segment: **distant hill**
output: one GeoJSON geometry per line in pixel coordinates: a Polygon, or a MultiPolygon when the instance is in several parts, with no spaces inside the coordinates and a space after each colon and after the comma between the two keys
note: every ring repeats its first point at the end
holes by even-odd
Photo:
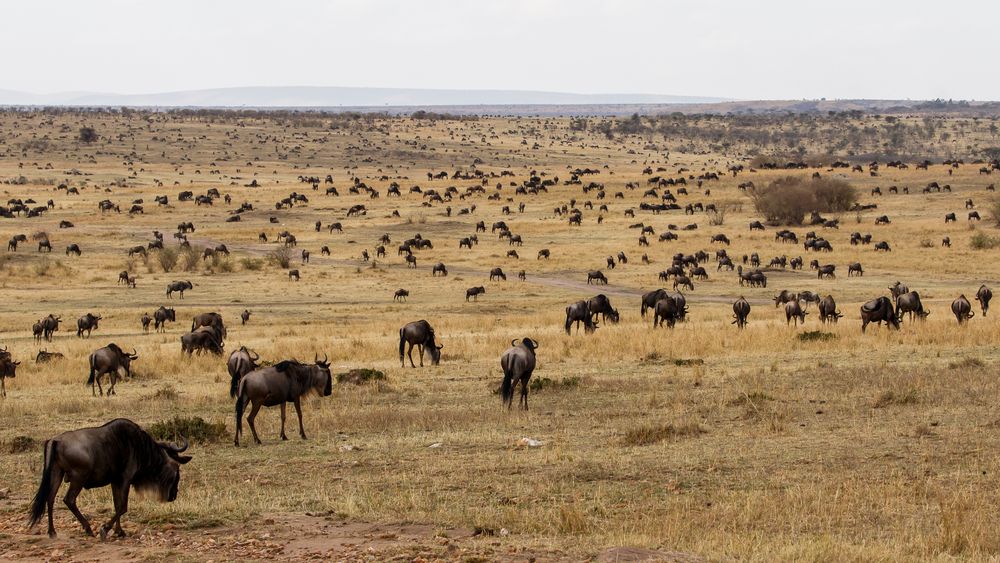
{"type": "Polygon", "coordinates": [[[699,96],[682,96],[647,94],[581,94],[538,91],[373,88],[291,86],[287,87],[241,87],[140,94],[127,94],[76,92],[37,94],[0,89],[0,105],[126,106],[145,107],[269,107],[292,108],[298,107],[317,108],[398,106],[416,107],[445,106],[556,105],[655,104],[708,103],[726,101],[722,98],[699,96]]]}

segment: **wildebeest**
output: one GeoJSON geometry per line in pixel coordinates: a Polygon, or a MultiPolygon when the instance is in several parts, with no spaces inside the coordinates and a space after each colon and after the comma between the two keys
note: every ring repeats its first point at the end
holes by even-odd
{"type": "Polygon", "coordinates": [[[863,276],[864,271],[860,262],[853,262],[848,265],[848,277],[851,277],[855,275],[859,276],[863,276]]]}
{"type": "Polygon", "coordinates": [[[55,360],[64,359],[65,356],[61,353],[57,352],[49,352],[43,349],[36,354],[36,363],[47,363],[55,360]]]}
{"type": "Polygon", "coordinates": [[[566,307],[566,318],[564,326],[567,335],[571,334],[572,325],[576,324],[578,334],[580,325],[582,323],[587,334],[593,333],[598,328],[597,323],[593,318],[589,308],[588,302],[581,300],[566,307]]]}
{"type": "Polygon", "coordinates": [[[16,378],[16,368],[20,365],[20,361],[14,361],[9,353],[5,348],[0,351],[0,397],[6,397],[5,382],[4,383],[5,378],[16,378]]]}
{"type": "Polygon", "coordinates": [[[892,303],[888,297],[882,296],[867,302],[861,306],[862,328],[862,332],[864,333],[868,324],[873,322],[880,325],[883,321],[888,326],[898,329],[900,328],[900,319],[896,314],[892,303]]]}
{"type": "Polygon", "coordinates": [[[74,243],[67,245],[65,252],[67,256],[71,254],[78,256],[82,255],[82,252],[78,244],[74,243]]]}
{"type": "Polygon", "coordinates": [[[898,281],[897,281],[891,286],[887,286],[894,300],[898,298],[900,295],[910,292],[907,286],[898,281]]]}
{"type": "Polygon", "coordinates": [[[83,332],[86,331],[88,339],[90,337],[92,330],[98,328],[98,323],[102,318],[101,316],[88,313],[77,320],[78,327],[77,336],[83,338],[83,332]]]}
{"type": "Polygon", "coordinates": [[[502,269],[498,267],[492,269],[489,276],[489,280],[492,281],[500,279],[506,282],[506,276],[502,269]]]}
{"type": "Polygon", "coordinates": [[[435,331],[426,320],[411,322],[400,329],[399,352],[401,367],[405,367],[404,351],[407,344],[406,357],[410,359],[411,367],[415,367],[412,357],[412,351],[414,346],[418,347],[420,362],[422,368],[425,349],[429,355],[432,365],[439,365],[442,346],[435,342],[435,331]]]}
{"type": "Polygon", "coordinates": [[[61,321],[61,316],[57,317],[50,314],[41,321],[43,329],[43,337],[48,341],[52,342],[53,333],[59,329],[59,324],[61,321]]]}
{"type": "Polygon", "coordinates": [[[694,286],[692,281],[688,277],[684,275],[680,275],[675,278],[673,283],[673,287],[675,291],[680,287],[686,287],[690,291],[694,291],[694,286]]]}
{"type": "Polygon", "coordinates": [[[34,341],[39,342],[43,337],[44,331],[44,327],[43,320],[40,320],[32,325],[32,330],[34,341]]]}
{"type": "Polygon", "coordinates": [[[962,324],[975,316],[971,304],[963,294],[956,298],[951,305],[951,309],[959,324],[962,324]]]}
{"type": "Polygon", "coordinates": [[[448,272],[446,267],[444,263],[440,262],[432,266],[432,276],[436,276],[439,272],[443,276],[447,276],[448,272]]]}
{"type": "Polygon", "coordinates": [[[669,296],[668,292],[663,288],[648,292],[642,296],[641,303],[641,317],[645,318],[646,311],[655,307],[656,302],[669,296]]]}
{"type": "Polygon", "coordinates": [[[154,312],[154,327],[157,332],[161,331],[165,332],[165,324],[167,321],[176,322],[176,317],[175,310],[171,308],[166,308],[162,306],[154,312]]]}
{"type": "Polygon", "coordinates": [[[100,380],[103,375],[109,374],[110,382],[108,396],[116,394],[114,389],[120,370],[124,370],[126,376],[130,378],[130,363],[139,357],[133,348],[133,353],[127,353],[114,343],[109,343],[107,346],[94,351],[89,357],[90,372],[87,384],[91,386],[93,395],[97,396],[94,386],[100,391],[100,396],[104,395],[100,380]]]}
{"type": "Polygon", "coordinates": [[[43,467],[40,485],[32,503],[29,526],[34,527],[48,509],[48,536],[54,538],[53,512],[54,500],[63,481],[70,483],[64,501],[88,535],[94,535],[90,524],[78,509],[76,500],[81,490],[111,485],[115,511],[111,519],[99,529],[103,539],[113,527],[117,536],[126,536],[119,522],[128,509],[128,498],[131,488],[157,493],[160,501],[171,502],[176,500],[180,478],[180,466],[190,461],[192,457],[179,455],[189,447],[186,439],[178,446],[157,441],[132,421],[125,419],[115,419],[101,426],[65,432],[45,442],[43,467]]]}
{"type": "Polygon", "coordinates": [[[785,303],[784,307],[786,318],[786,325],[790,323],[794,320],[796,327],[799,323],[804,324],[807,313],[797,299],[785,303]]]}
{"type": "Polygon", "coordinates": [[[891,252],[891,247],[887,241],[880,241],[874,245],[874,249],[877,251],[891,252]]]}
{"type": "Polygon", "coordinates": [[[143,313],[140,319],[141,324],[144,332],[148,332],[149,326],[153,321],[153,317],[147,313],[143,313]]]}
{"type": "Polygon", "coordinates": [[[945,216],[944,221],[947,225],[948,222],[953,222],[957,221],[956,214],[954,213],[947,213],[945,216]]]}
{"type": "Polygon", "coordinates": [[[825,323],[830,322],[836,324],[839,318],[843,316],[837,309],[837,305],[832,295],[827,295],[818,303],[818,309],[821,323],[825,323]]]}
{"type": "Polygon", "coordinates": [[[610,319],[610,322],[615,323],[619,322],[619,314],[617,310],[613,308],[609,299],[603,294],[598,294],[587,301],[589,313],[595,316],[600,313],[602,321],[606,321],[610,319]]]}
{"type": "Polygon", "coordinates": [[[227,369],[231,377],[230,396],[235,398],[238,385],[243,376],[252,371],[258,368],[257,363],[260,357],[245,346],[241,346],[238,350],[234,350],[230,355],[227,361],[227,369]]]}
{"type": "Polygon", "coordinates": [[[654,313],[653,328],[660,327],[665,320],[669,328],[673,328],[676,322],[681,316],[679,307],[674,299],[667,294],[665,297],[657,301],[653,308],[654,313]]]}
{"type": "Polygon", "coordinates": [[[241,324],[244,325],[248,323],[251,315],[251,313],[249,310],[245,309],[241,314],[241,324]]]}
{"type": "Polygon", "coordinates": [[[408,296],[409,296],[409,292],[405,289],[400,288],[395,292],[393,297],[394,301],[405,301],[408,296]]]}
{"type": "Polygon", "coordinates": [[[983,316],[985,317],[988,311],[989,303],[992,298],[992,293],[991,289],[984,285],[982,285],[977,292],[975,299],[980,302],[981,307],[983,316]]]}
{"type": "Polygon", "coordinates": [[[502,354],[500,362],[504,375],[500,391],[502,402],[510,409],[512,405],[514,389],[519,383],[521,390],[519,404],[524,410],[528,410],[528,400],[529,380],[536,366],[536,350],[539,344],[530,338],[524,336],[519,344],[516,339],[511,341],[511,347],[502,354]]]}
{"type": "Polygon", "coordinates": [[[466,294],[466,301],[469,301],[470,297],[475,301],[478,301],[478,296],[486,293],[485,287],[481,286],[476,287],[472,287],[467,289],[466,294]]]}
{"type": "Polygon", "coordinates": [[[195,315],[192,320],[191,331],[195,331],[197,328],[205,326],[210,327],[214,327],[219,337],[222,339],[226,338],[227,334],[222,315],[216,312],[209,312],[195,315]]]}
{"type": "Polygon", "coordinates": [[[182,299],[184,295],[184,291],[189,290],[193,288],[193,284],[189,281],[175,281],[167,285],[166,294],[168,298],[172,298],[172,292],[179,292],[182,299]]]}
{"type": "Polygon", "coordinates": [[[608,281],[605,275],[600,271],[588,271],[587,276],[587,281],[588,285],[595,283],[601,283],[607,285],[608,281]]]}
{"type": "Polygon", "coordinates": [[[909,318],[911,322],[915,313],[920,320],[924,319],[929,315],[929,311],[923,308],[918,292],[914,291],[910,291],[897,297],[896,302],[896,315],[901,319],[904,313],[909,313],[909,318]]]}
{"type": "Polygon", "coordinates": [[[332,393],[332,376],[326,356],[322,361],[315,359],[313,365],[303,364],[296,360],[285,360],[274,365],[252,371],[244,376],[238,386],[235,411],[236,417],[236,430],[234,444],[238,447],[242,428],[243,413],[248,403],[253,405],[246,419],[256,443],[261,444],[254,422],[259,409],[263,406],[269,407],[280,406],[281,416],[281,440],[288,440],[285,432],[286,404],[290,402],[294,405],[298,418],[301,438],[306,439],[302,419],[301,398],[312,391],[329,397],[332,393]]]}
{"type": "Polygon", "coordinates": [[[542,249],[538,252],[536,260],[537,259],[541,259],[542,258],[549,259],[550,257],[550,253],[549,249],[542,249]]]}
{"type": "Polygon", "coordinates": [[[289,280],[299,281],[300,279],[300,274],[298,269],[291,269],[293,270],[289,270],[288,275],[289,280]]]}
{"type": "Polygon", "coordinates": [[[221,336],[216,328],[211,326],[202,326],[186,334],[182,335],[180,339],[182,346],[182,353],[187,353],[189,356],[196,352],[199,354],[206,351],[216,355],[221,355],[224,351],[224,344],[221,336]]]}
{"type": "Polygon", "coordinates": [[[836,266],[831,264],[832,265],[823,265],[817,268],[817,277],[820,279],[824,277],[830,278],[834,278],[837,276],[835,274],[836,266]]]}
{"type": "Polygon", "coordinates": [[[731,324],[736,324],[739,329],[743,329],[748,323],[748,318],[750,313],[751,307],[748,301],[742,296],[733,304],[734,319],[731,324]]]}

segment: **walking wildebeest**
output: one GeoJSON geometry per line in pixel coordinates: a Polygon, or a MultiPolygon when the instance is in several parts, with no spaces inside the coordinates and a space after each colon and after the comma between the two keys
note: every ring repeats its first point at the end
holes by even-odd
{"type": "Polygon", "coordinates": [[[817,275],[818,279],[822,279],[823,277],[832,278],[836,278],[835,274],[836,266],[831,264],[829,265],[823,265],[817,268],[817,275]]]}
{"type": "Polygon", "coordinates": [[[843,316],[837,309],[837,305],[832,295],[828,295],[819,302],[818,307],[821,322],[824,323],[830,322],[836,324],[839,318],[843,316]]]}
{"type": "Polygon", "coordinates": [[[227,368],[231,377],[230,396],[235,398],[239,382],[246,374],[258,368],[257,361],[261,358],[256,353],[251,351],[243,345],[237,350],[233,351],[230,355],[227,361],[227,368]]]}
{"type": "Polygon", "coordinates": [[[984,285],[982,285],[977,292],[975,299],[980,302],[983,316],[985,317],[988,311],[990,301],[993,295],[991,289],[984,285]]]}
{"type": "Polygon", "coordinates": [[[173,502],[177,496],[180,477],[180,466],[190,461],[192,457],[179,455],[189,447],[186,439],[178,446],[156,441],[134,422],[126,419],[115,419],[101,426],[65,432],[45,442],[43,467],[40,485],[32,503],[29,527],[35,526],[48,509],[48,534],[50,538],[56,536],[53,520],[54,500],[63,481],[69,482],[69,487],[64,502],[80,523],[87,535],[94,535],[89,523],[77,507],[76,500],[81,490],[111,485],[115,511],[111,519],[99,529],[102,540],[113,527],[118,537],[126,536],[120,525],[121,517],[128,511],[128,499],[131,488],[158,493],[160,502],[173,502]]]}
{"type": "Polygon", "coordinates": [[[971,304],[963,294],[954,300],[951,306],[952,311],[960,325],[964,323],[975,316],[971,304]]]}
{"type": "Polygon", "coordinates": [[[92,330],[98,328],[98,323],[102,318],[101,316],[88,313],[77,320],[78,327],[77,336],[83,338],[83,332],[86,331],[88,339],[90,337],[92,330]]]}
{"type": "Polygon", "coordinates": [[[251,313],[249,310],[245,309],[241,314],[241,324],[244,325],[248,323],[251,315],[251,313]]]}
{"type": "Polygon", "coordinates": [[[734,319],[731,323],[737,325],[739,329],[743,329],[748,323],[748,318],[750,313],[751,307],[748,301],[742,296],[733,304],[734,319]]]}
{"type": "Polygon", "coordinates": [[[193,288],[193,284],[189,281],[175,281],[167,285],[166,294],[168,298],[172,298],[172,292],[179,292],[182,299],[184,295],[184,291],[189,290],[193,288]]]}
{"type": "Polygon", "coordinates": [[[617,310],[613,308],[608,297],[603,294],[599,294],[591,298],[587,301],[589,313],[595,316],[600,313],[602,322],[610,319],[610,323],[619,323],[619,314],[617,310]]]}
{"type": "Polygon", "coordinates": [[[165,332],[165,324],[167,321],[176,322],[176,317],[175,310],[171,308],[166,308],[162,306],[154,312],[154,329],[158,332],[165,332]]]}
{"type": "Polygon", "coordinates": [[[236,420],[236,431],[234,443],[238,447],[242,428],[243,413],[248,403],[253,404],[247,420],[255,442],[261,444],[254,422],[258,412],[262,406],[269,407],[280,406],[281,418],[281,428],[280,439],[285,440],[286,403],[293,402],[298,418],[301,438],[306,439],[302,419],[301,398],[312,391],[327,396],[332,395],[332,377],[326,355],[323,361],[315,359],[313,365],[303,364],[296,360],[285,360],[274,365],[258,369],[246,374],[239,383],[235,410],[236,420]]]}
{"type": "Polygon", "coordinates": [[[149,313],[145,313],[141,316],[140,320],[144,332],[148,332],[149,326],[153,321],[153,317],[148,314],[149,313]]]}
{"type": "Polygon", "coordinates": [[[888,297],[884,296],[871,300],[862,305],[861,309],[862,325],[862,332],[864,333],[868,324],[874,322],[880,325],[883,321],[888,326],[898,329],[900,328],[900,319],[896,314],[892,303],[888,297]]]}
{"type": "Polygon", "coordinates": [[[393,297],[394,301],[398,301],[405,302],[406,298],[409,296],[409,292],[405,289],[400,288],[395,292],[393,297]]]}
{"type": "Polygon", "coordinates": [[[470,296],[474,301],[478,301],[478,296],[486,293],[485,287],[481,286],[476,287],[472,287],[467,289],[466,296],[466,301],[469,301],[470,296]]]}
{"type": "Polygon", "coordinates": [[[912,320],[915,313],[919,320],[924,320],[929,315],[929,311],[923,308],[918,291],[911,291],[899,296],[896,300],[896,314],[900,319],[904,313],[909,313],[909,320],[912,320]]]}
{"type": "Polygon", "coordinates": [[[502,354],[500,362],[504,375],[500,392],[502,402],[510,409],[512,405],[514,389],[519,383],[521,389],[519,406],[528,411],[528,400],[529,380],[536,366],[536,355],[535,351],[538,347],[538,342],[524,336],[519,345],[517,339],[511,341],[511,347],[502,354]]]}
{"type": "Polygon", "coordinates": [[[41,321],[43,328],[43,337],[48,341],[52,342],[53,333],[59,329],[59,324],[61,321],[61,317],[56,317],[51,314],[41,321]]]}
{"type": "Polygon", "coordinates": [[[790,323],[794,320],[796,327],[799,323],[804,324],[806,315],[808,314],[801,305],[799,301],[796,299],[785,303],[784,307],[786,318],[786,325],[790,323]]]}
{"type": "Polygon", "coordinates": [[[414,346],[418,347],[420,362],[422,368],[425,349],[429,355],[432,365],[438,365],[440,361],[440,351],[444,345],[437,345],[435,341],[435,332],[426,319],[409,323],[400,329],[399,352],[401,367],[405,367],[404,350],[407,344],[410,345],[405,355],[410,359],[411,367],[415,367],[412,357],[412,351],[414,346]]]}
{"type": "Polygon", "coordinates": [[[608,281],[605,275],[600,271],[588,271],[587,276],[587,281],[588,285],[594,283],[602,283],[607,286],[608,281]]]}
{"type": "Polygon", "coordinates": [[[100,381],[103,375],[108,374],[110,379],[110,384],[107,396],[116,394],[114,389],[120,369],[124,369],[125,375],[130,378],[130,363],[139,357],[133,348],[133,353],[127,353],[114,343],[110,344],[91,353],[89,357],[90,372],[87,384],[91,386],[93,395],[97,396],[94,386],[100,391],[100,395],[105,396],[100,381]]]}
{"type": "Polygon", "coordinates": [[[587,301],[579,301],[566,307],[566,318],[564,327],[568,335],[571,334],[571,327],[576,323],[577,333],[579,333],[580,322],[584,325],[585,333],[589,334],[594,332],[598,326],[591,313],[587,301]]]}

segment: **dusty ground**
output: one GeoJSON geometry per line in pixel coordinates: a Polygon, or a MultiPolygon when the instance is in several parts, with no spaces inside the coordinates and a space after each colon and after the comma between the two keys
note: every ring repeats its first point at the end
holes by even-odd
{"type": "MultiPolygon", "coordinates": [[[[27,181],[0,186],[5,196],[55,201],[55,209],[38,218],[0,219],[0,241],[23,232],[30,242],[0,256],[0,340],[22,364],[0,403],[0,559],[244,559],[647,560],[684,558],[786,560],[992,559],[1000,550],[997,527],[997,326],[992,314],[959,327],[947,309],[953,298],[1000,279],[996,251],[970,248],[975,233],[997,234],[989,220],[989,177],[970,162],[953,171],[880,168],[879,175],[821,168],[793,172],[844,177],[878,210],[841,216],[841,229],[823,232],[836,250],[820,257],[746,228],[756,211],[738,183],[763,183],[789,172],[749,171],[689,188],[679,201],[730,204],[723,226],[711,226],[705,214],[639,212],[649,165],[665,177],[696,175],[750,160],[738,147],[684,152],[685,139],[636,134],[609,139],[556,118],[426,122],[403,119],[361,121],[35,113],[1,115],[0,179],[27,181]],[[27,504],[37,486],[43,440],[65,429],[100,424],[121,415],[146,425],[184,415],[226,424],[226,436],[193,444],[176,503],[135,500],[123,522],[130,538],[104,543],[84,537],[65,509],[57,509],[57,540],[24,529],[27,504]],[[388,379],[375,384],[335,386],[333,397],[309,400],[304,408],[308,440],[277,440],[277,411],[259,416],[263,446],[232,447],[233,410],[224,363],[219,357],[181,357],[178,340],[195,313],[221,311],[229,328],[226,351],[247,345],[269,360],[328,354],[336,373],[363,366],[384,371],[388,379]],[[838,265],[836,280],[817,280],[814,271],[770,271],[767,289],[742,288],[733,273],[714,270],[689,293],[690,320],[670,331],[639,317],[639,295],[664,284],[656,279],[675,252],[715,251],[708,238],[718,232],[734,239],[729,254],[815,258],[838,265]],[[541,342],[529,413],[503,411],[494,392],[501,378],[497,358],[514,337],[541,342]],[[927,321],[861,334],[858,307],[898,279],[919,291],[931,314],[927,321]],[[181,220],[197,225],[188,239],[195,250],[225,242],[230,258],[184,261],[165,273],[156,254],[129,261],[125,250],[149,241],[155,228],[170,236],[181,220]],[[109,399],[94,398],[85,386],[87,353],[112,341],[140,353],[132,377],[109,399]],[[834,294],[845,317],[835,326],[821,326],[813,309],[804,327],[788,327],[770,298],[783,288],[834,294]],[[441,366],[401,369],[396,349],[398,327],[423,317],[432,323],[445,346],[441,366]],[[603,292],[623,314],[621,324],[602,323],[595,336],[563,333],[564,306],[603,292]],[[410,187],[465,190],[480,180],[427,180],[427,172],[470,170],[515,174],[487,179],[484,194],[428,206],[410,187]],[[600,170],[580,180],[605,184],[607,211],[578,185],[559,185],[540,195],[513,194],[533,169],[564,182],[575,167],[600,170]],[[270,258],[279,231],[289,229],[312,254],[295,283],[270,258]],[[458,239],[503,218],[525,241],[517,260],[489,229],[471,251],[458,249],[458,239]],[[638,247],[637,221],[664,232],[668,223],[700,225],[674,241],[638,247]],[[139,317],[163,304],[176,307],[179,319],[162,334],[142,333],[139,317]],[[399,242],[418,233],[434,242],[411,270],[395,252],[399,242]],[[200,194],[213,187],[232,195],[233,205],[198,206],[175,199],[182,189],[200,194]],[[581,227],[570,227],[552,209],[572,199],[594,201],[581,227]],[[29,326],[49,312],[64,318],[53,342],[35,343],[29,326]],[[731,323],[731,302],[742,294],[753,304],[750,327],[740,333],[731,323]],[[893,244],[890,255],[847,244],[854,229],[893,244]],[[90,339],[75,337],[75,319],[90,310],[105,317],[90,339]],[[329,175],[341,196],[329,198],[296,177],[329,175]],[[196,283],[183,300],[164,296],[165,284],[182,278],[196,283]],[[387,258],[361,262],[384,232],[392,236],[387,258]],[[293,191],[307,194],[310,203],[278,211],[273,204],[293,191]],[[74,139],[81,125],[95,126],[102,140],[89,146],[74,139]],[[355,177],[380,191],[379,199],[347,192],[355,177]],[[40,348],[63,353],[66,359],[44,366],[32,361],[40,348]],[[911,195],[868,196],[871,187],[910,186],[911,195]],[[964,200],[971,197],[986,220],[974,225],[965,219],[964,200]],[[30,237],[47,231],[53,255],[38,254],[30,237]],[[585,271],[603,269],[611,284],[588,287],[585,271]],[[934,180],[952,185],[952,193],[920,194],[921,187],[934,180]],[[223,222],[245,200],[256,207],[238,223],[223,222]],[[344,223],[344,233],[314,232],[316,221],[344,223]],[[115,284],[122,269],[138,276],[136,290],[115,284]],[[476,302],[465,301],[465,288],[482,284],[488,292],[476,302]],[[608,271],[604,258],[621,251],[631,260],[608,271]],[[98,213],[102,198],[120,203],[123,213],[98,213]],[[865,277],[846,278],[846,264],[861,260],[865,277]],[[489,282],[488,271],[500,265],[509,281],[489,282]],[[440,260],[450,276],[433,279],[429,268],[440,260]],[[368,215],[347,218],[348,207],[366,204],[368,215]],[[145,214],[126,214],[133,200],[142,198],[145,214]],[[82,246],[80,258],[62,254],[69,242],[82,246]],[[399,287],[411,291],[405,304],[391,299],[399,287]],[[400,183],[402,198],[386,196],[392,181],[400,183]],[[254,312],[248,326],[238,324],[244,307],[254,312]],[[883,213],[893,218],[887,227],[872,224],[883,213]],[[540,248],[552,250],[551,260],[535,260],[540,248]],[[152,202],[161,193],[171,198],[166,208],[152,202]],[[957,212],[957,223],[943,224],[946,212],[957,212]],[[486,199],[503,183],[500,202],[486,199]],[[80,195],[57,189],[64,182],[80,195]]],[[[96,521],[110,513],[110,492],[84,492],[80,508],[96,521]]],[[[975,142],[989,142],[985,127],[946,121],[942,127],[975,142]]]]}

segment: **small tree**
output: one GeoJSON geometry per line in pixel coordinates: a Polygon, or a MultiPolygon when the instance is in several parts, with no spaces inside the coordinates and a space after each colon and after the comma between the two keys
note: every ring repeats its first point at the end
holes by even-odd
{"type": "Polygon", "coordinates": [[[801,224],[807,213],[816,212],[846,212],[857,202],[857,191],[845,181],[825,178],[815,178],[811,179],[790,176],[776,180],[765,186],[752,189],[751,194],[756,210],[768,220],[786,224],[801,224]]]}
{"type": "Polygon", "coordinates": [[[82,142],[88,144],[95,142],[99,140],[99,136],[94,128],[89,126],[84,126],[79,129],[78,139],[82,142]]]}

